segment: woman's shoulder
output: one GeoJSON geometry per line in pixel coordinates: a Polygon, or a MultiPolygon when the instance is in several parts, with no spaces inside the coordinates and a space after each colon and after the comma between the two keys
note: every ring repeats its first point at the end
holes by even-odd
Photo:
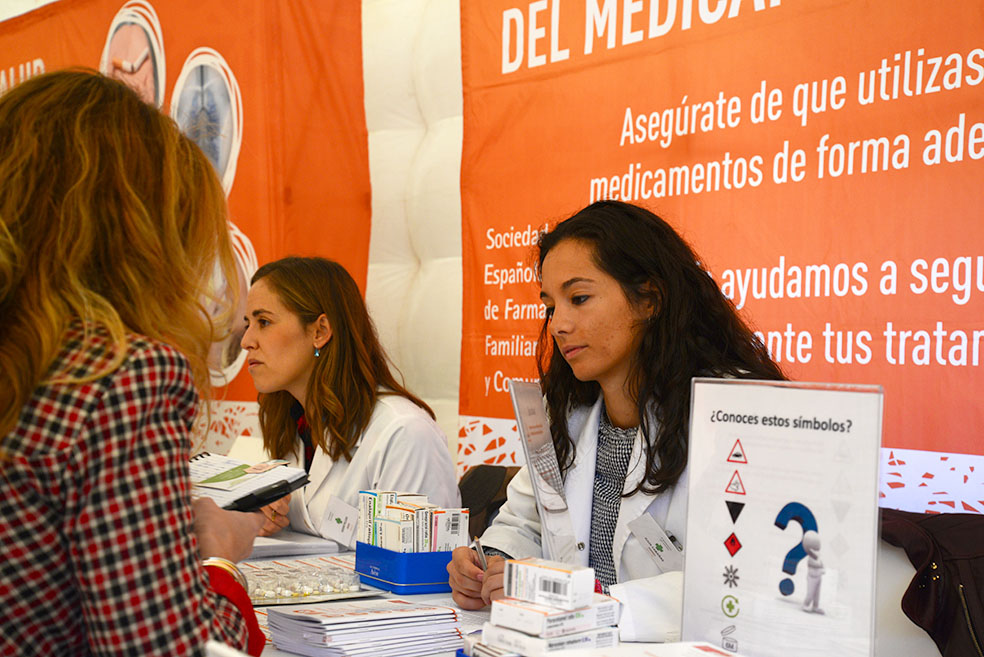
{"type": "Polygon", "coordinates": [[[422,416],[430,419],[429,414],[422,408],[404,396],[381,390],[377,398],[373,411],[373,415],[379,414],[393,417],[398,416],[413,417],[413,418],[422,416]]]}
{"type": "Polygon", "coordinates": [[[76,322],[65,332],[61,348],[50,369],[46,381],[39,385],[23,408],[13,434],[28,437],[35,448],[43,450],[45,445],[56,449],[68,447],[101,408],[135,407],[165,395],[187,406],[189,413],[198,401],[187,360],[174,347],[139,334],[127,334],[121,358],[109,332],[101,328],[85,328],[76,322]]]}
{"type": "Polygon", "coordinates": [[[105,328],[97,327],[86,330],[75,323],[66,333],[62,349],[52,369],[52,376],[48,379],[55,382],[66,381],[65,385],[72,385],[72,380],[89,379],[95,377],[92,387],[107,390],[122,384],[146,390],[156,389],[193,388],[190,362],[178,349],[164,342],[141,334],[129,332],[124,334],[124,343],[118,344],[105,328]]]}
{"type": "Polygon", "coordinates": [[[382,432],[390,436],[405,434],[437,436],[446,441],[443,431],[433,418],[422,408],[410,400],[398,394],[382,394],[378,395],[367,432],[382,432]]]}

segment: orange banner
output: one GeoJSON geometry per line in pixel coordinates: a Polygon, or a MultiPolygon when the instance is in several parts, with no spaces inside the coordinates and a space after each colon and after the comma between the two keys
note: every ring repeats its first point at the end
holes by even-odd
{"type": "MultiPolygon", "coordinates": [[[[122,79],[170,116],[201,146],[216,167],[228,195],[231,227],[243,279],[248,279],[258,265],[289,254],[326,256],[342,262],[364,289],[366,279],[371,215],[367,136],[362,89],[361,15],[359,3],[316,0],[285,3],[253,0],[230,3],[217,0],[124,1],[120,0],[63,0],[0,24],[0,93],[31,75],[71,66],[94,68],[122,79]]],[[[236,334],[214,353],[213,383],[233,382],[215,396],[227,400],[256,400],[256,392],[243,364],[236,334]]]]}
{"type": "Polygon", "coordinates": [[[914,0],[846,1],[714,0],[543,0],[462,3],[464,130],[462,173],[464,300],[461,392],[463,462],[511,462],[514,430],[505,380],[535,377],[533,344],[543,317],[529,247],[542,223],[559,221],[594,200],[609,198],[642,204],[669,220],[694,246],[718,282],[793,380],[876,383],[885,387],[884,447],[980,455],[984,408],[977,399],[984,387],[984,230],[980,218],[980,191],[984,162],[984,17],[976,0],[936,4],[914,0]]]}

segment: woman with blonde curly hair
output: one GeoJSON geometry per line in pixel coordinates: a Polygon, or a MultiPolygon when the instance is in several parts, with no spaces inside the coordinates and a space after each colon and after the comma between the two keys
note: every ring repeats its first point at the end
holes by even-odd
{"type": "Polygon", "coordinates": [[[216,336],[204,304],[232,302],[209,293],[208,280],[217,266],[232,277],[234,265],[226,227],[224,194],[205,155],[165,117],[122,84],[88,71],[64,71],[32,78],[0,97],[0,514],[0,604],[6,620],[0,638],[0,653],[68,655],[200,654],[209,637],[259,653],[264,645],[236,561],[248,555],[263,517],[220,510],[212,501],[191,501],[188,467],[191,429],[200,394],[208,391],[207,353],[216,336]]]}

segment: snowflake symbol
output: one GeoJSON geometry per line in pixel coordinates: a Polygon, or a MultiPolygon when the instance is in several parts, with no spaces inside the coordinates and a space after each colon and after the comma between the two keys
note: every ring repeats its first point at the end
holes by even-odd
{"type": "Polygon", "coordinates": [[[737,583],[739,579],[738,572],[738,568],[730,566],[726,566],[723,575],[724,579],[724,583],[731,587],[737,587],[737,583]]]}

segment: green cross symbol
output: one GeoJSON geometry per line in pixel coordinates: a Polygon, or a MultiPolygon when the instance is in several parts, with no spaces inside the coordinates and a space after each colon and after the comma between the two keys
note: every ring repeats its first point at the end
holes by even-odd
{"type": "Polygon", "coordinates": [[[727,595],[722,599],[721,606],[722,610],[727,617],[732,618],[736,617],[740,611],[739,602],[733,595],[727,595]]]}

